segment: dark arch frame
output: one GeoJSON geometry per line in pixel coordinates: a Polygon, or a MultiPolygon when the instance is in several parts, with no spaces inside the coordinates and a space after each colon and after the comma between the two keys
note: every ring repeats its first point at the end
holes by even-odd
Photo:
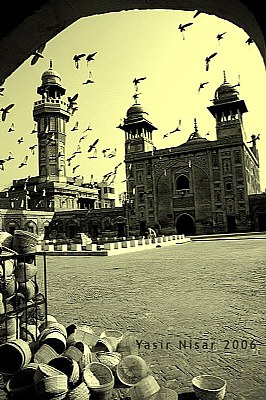
{"type": "Polygon", "coordinates": [[[39,47],[50,40],[74,22],[83,17],[114,12],[134,10],[157,9],[181,10],[190,11],[196,10],[228,20],[246,31],[247,35],[251,37],[257,45],[266,65],[266,29],[264,19],[264,13],[263,2],[256,2],[256,6],[247,0],[207,0],[203,2],[198,0],[135,0],[133,3],[126,0],[115,0],[108,2],[101,0],[92,0],[89,2],[86,0],[40,0],[34,4],[17,3],[15,7],[17,13],[14,13],[14,2],[9,2],[5,3],[5,19],[8,20],[8,24],[2,24],[1,28],[0,55],[1,62],[0,67],[0,80],[5,79],[10,75],[39,47]]]}

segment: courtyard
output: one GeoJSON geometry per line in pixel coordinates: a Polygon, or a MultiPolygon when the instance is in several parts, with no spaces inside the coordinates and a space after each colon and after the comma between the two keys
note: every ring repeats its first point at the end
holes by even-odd
{"type": "MultiPolygon", "coordinates": [[[[197,241],[180,245],[174,245],[109,257],[47,257],[48,312],[56,317],[58,321],[66,325],[74,322],[88,324],[98,332],[108,328],[132,332],[135,337],[139,355],[143,356],[149,365],[153,374],[161,386],[173,388],[179,393],[192,391],[191,378],[199,374],[214,374],[227,380],[227,400],[263,400],[266,383],[266,333],[265,312],[266,305],[265,266],[265,236],[257,239],[197,241]]],[[[43,263],[40,257],[38,264],[43,263]]]]}

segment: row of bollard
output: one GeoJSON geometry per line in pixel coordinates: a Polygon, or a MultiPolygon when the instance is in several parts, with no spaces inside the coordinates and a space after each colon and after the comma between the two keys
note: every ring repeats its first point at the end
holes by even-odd
{"type": "Polygon", "coordinates": [[[124,249],[134,249],[138,248],[140,249],[163,245],[170,244],[174,241],[178,243],[182,243],[190,240],[183,235],[177,235],[161,236],[153,238],[145,238],[125,240],[120,241],[108,242],[101,244],[94,243],[83,245],[80,243],[65,244],[49,243],[38,243],[36,251],[39,252],[63,252],[72,251],[83,252],[81,251],[97,252],[105,250],[108,251],[124,249]]]}

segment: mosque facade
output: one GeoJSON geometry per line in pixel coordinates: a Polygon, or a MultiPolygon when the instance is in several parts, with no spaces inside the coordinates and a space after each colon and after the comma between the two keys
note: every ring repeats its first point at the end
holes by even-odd
{"type": "Polygon", "coordinates": [[[259,167],[259,155],[256,145],[257,137],[253,134],[250,146],[243,126],[243,114],[247,112],[245,101],[241,100],[235,86],[230,85],[224,76],[224,81],[216,91],[213,103],[208,109],[216,121],[216,131],[217,139],[211,141],[200,135],[195,119],[194,123],[194,131],[186,142],[176,147],[156,149],[153,144],[153,132],[157,129],[148,119],[148,114],[138,102],[128,109],[124,124],[119,127],[125,132],[125,162],[127,181],[127,194],[128,198],[127,217],[130,230],[142,233],[146,231],[147,227],[153,227],[158,233],[183,233],[187,235],[232,232],[245,232],[253,229],[266,230],[266,218],[265,195],[259,196],[260,211],[259,216],[252,206],[256,197],[260,192],[259,167]]]}
{"type": "Polygon", "coordinates": [[[243,125],[243,114],[248,111],[244,100],[240,99],[236,87],[229,84],[224,76],[224,81],[216,91],[213,103],[208,109],[216,121],[216,140],[210,140],[200,135],[196,120],[194,122],[194,130],[185,143],[175,147],[158,149],[154,146],[153,135],[157,129],[149,119],[148,115],[139,102],[136,94],[134,104],[127,110],[126,117],[119,126],[125,136],[125,154],[126,190],[122,207],[115,207],[115,186],[106,182],[85,182],[81,176],[68,177],[66,173],[66,127],[75,106],[73,99],[64,100],[65,90],[61,83],[61,77],[51,66],[42,74],[41,83],[36,92],[42,97],[34,103],[33,117],[37,127],[39,176],[15,180],[11,188],[0,194],[0,229],[11,232],[15,229],[26,229],[54,239],[74,239],[77,234],[82,232],[94,237],[117,237],[145,235],[148,228],[154,228],[158,234],[182,233],[188,235],[239,232],[254,230],[266,230],[266,193],[261,193],[259,174],[259,156],[256,144],[258,138],[254,134],[248,142],[243,125]]]}

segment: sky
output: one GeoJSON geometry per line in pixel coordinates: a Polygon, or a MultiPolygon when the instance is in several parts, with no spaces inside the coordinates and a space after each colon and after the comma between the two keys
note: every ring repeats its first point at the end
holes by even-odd
{"type": "MultiPolygon", "coordinates": [[[[246,41],[248,36],[244,30],[220,18],[201,13],[194,19],[195,12],[163,10],[135,10],[99,15],[80,19],[60,33],[46,44],[43,55],[34,66],[30,64],[32,56],[27,60],[5,81],[3,94],[0,98],[0,107],[5,107],[11,103],[15,104],[8,114],[5,121],[0,123],[0,159],[6,158],[11,150],[14,156],[14,160],[6,162],[4,171],[0,170],[0,190],[10,186],[13,180],[38,175],[38,154],[32,154],[28,147],[37,143],[37,134],[31,134],[34,124],[32,112],[34,102],[41,99],[36,90],[41,83],[41,74],[49,68],[50,59],[54,70],[60,74],[66,93],[62,98],[66,100],[78,93],[78,109],[67,124],[66,159],[77,148],[81,135],[88,134],[81,142],[82,153],[73,160],[67,171],[67,176],[82,175],[85,181],[90,181],[92,174],[95,181],[101,181],[104,174],[113,170],[115,166],[124,160],[124,132],[117,128],[121,119],[126,117],[126,111],[133,103],[134,85],[133,78],[146,77],[139,85],[139,102],[149,114],[147,118],[159,129],[154,131],[153,140],[157,149],[179,145],[186,141],[194,129],[194,118],[196,118],[200,135],[215,141],[215,120],[207,109],[212,103],[215,91],[223,81],[223,71],[226,72],[227,81],[232,84],[237,84],[240,78],[239,97],[245,100],[249,112],[243,115],[244,127],[248,138],[253,134],[260,135],[257,145],[260,155],[260,168],[261,188],[264,192],[266,185],[266,164],[265,97],[266,90],[265,67],[259,51],[255,44],[247,45],[246,41]],[[85,57],[81,59],[78,70],[73,60],[73,55],[83,53],[87,54],[97,52],[92,62],[86,63],[85,57]],[[99,137],[96,159],[88,159],[87,147],[99,137]],[[116,149],[116,156],[112,158],[104,157],[102,152],[104,148],[116,149]],[[176,128],[181,119],[181,131],[164,138],[164,134],[176,128]],[[208,72],[205,67],[205,58],[215,52],[218,54],[211,60],[208,72]],[[183,35],[178,29],[179,24],[185,24],[190,22],[194,24],[187,27],[183,35]],[[26,166],[17,168],[27,154],[28,162],[26,166]],[[94,84],[83,84],[88,78],[90,71],[94,84]],[[201,82],[209,82],[199,93],[198,87],[201,82]],[[78,120],[79,126],[78,131],[70,131],[78,120]],[[217,41],[217,34],[226,32],[221,40],[217,41]],[[80,164],[73,175],[71,167],[80,164]],[[15,131],[8,132],[10,125],[14,124],[15,131]],[[21,136],[24,140],[20,145],[16,142],[21,136]],[[83,133],[90,124],[92,131],[83,133]]],[[[115,181],[117,194],[125,190],[125,177],[123,163],[118,169],[115,181]]]]}

